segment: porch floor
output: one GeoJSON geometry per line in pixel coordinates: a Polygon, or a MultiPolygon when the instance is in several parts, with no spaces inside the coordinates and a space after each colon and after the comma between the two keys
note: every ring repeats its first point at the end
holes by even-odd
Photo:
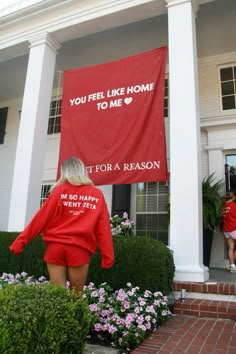
{"type": "Polygon", "coordinates": [[[232,273],[228,272],[225,268],[219,268],[221,269],[215,268],[210,268],[209,271],[209,280],[207,280],[208,284],[210,282],[225,283],[229,284],[234,283],[235,285],[236,281],[236,273],[232,273]]]}

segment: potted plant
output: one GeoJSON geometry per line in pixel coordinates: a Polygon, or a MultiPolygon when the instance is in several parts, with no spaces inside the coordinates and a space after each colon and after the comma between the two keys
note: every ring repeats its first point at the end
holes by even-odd
{"type": "Polygon", "coordinates": [[[209,268],[212,243],[214,230],[216,226],[222,226],[222,217],[223,199],[221,196],[221,194],[224,184],[223,180],[215,181],[214,173],[204,178],[202,182],[202,195],[203,217],[203,264],[209,268]]]}

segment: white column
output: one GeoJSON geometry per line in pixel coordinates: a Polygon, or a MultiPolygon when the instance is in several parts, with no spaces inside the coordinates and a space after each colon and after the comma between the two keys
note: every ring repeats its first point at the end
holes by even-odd
{"type": "Polygon", "coordinates": [[[198,9],[198,4],[197,0],[166,0],[168,9],[169,60],[170,134],[170,184],[171,188],[170,203],[171,212],[170,227],[170,247],[174,252],[174,259],[176,268],[175,273],[175,280],[180,281],[188,281],[203,282],[209,278],[208,268],[203,266],[202,215],[202,205],[200,159],[200,138],[199,103],[196,40],[195,23],[195,16],[198,9]]]}
{"type": "Polygon", "coordinates": [[[45,34],[43,36],[29,40],[31,44],[26,79],[18,138],[15,162],[11,197],[10,204],[8,228],[9,231],[21,231],[29,221],[39,207],[40,195],[43,171],[43,166],[47,133],[47,129],[52,87],[54,74],[56,55],[60,45],[51,35],[45,34]]]}

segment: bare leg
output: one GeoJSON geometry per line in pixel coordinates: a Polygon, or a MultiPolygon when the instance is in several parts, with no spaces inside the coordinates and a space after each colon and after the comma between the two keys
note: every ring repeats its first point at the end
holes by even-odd
{"type": "Polygon", "coordinates": [[[67,268],[64,266],[57,265],[49,263],[47,263],[47,266],[51,283],[53,285],[59,285],[66,286],[66,280],[67,268]]]}
{"type": "Polygon", "coordinates": [[[229,238],[227,239],[228,249],[228,256],[230,263],[230,264],[234,264],[234,253],[235,241],[233,239],[229,238]]]}
{"type": "Polygon", "coordinates": [[[89,267],[89,264],[85,264],[80,266],[74,267],[68,267],[68,275],[70,283],[71,289],[74,289],[75,295],[77,296],[79,292],[82,292],[86,281],[89,267]]]}

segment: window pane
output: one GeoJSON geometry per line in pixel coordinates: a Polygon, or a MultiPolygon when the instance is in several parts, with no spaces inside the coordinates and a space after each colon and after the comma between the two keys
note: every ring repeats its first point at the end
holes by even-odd
{"type": "Polygon", "coordinates": [[[52,186],[51,184],[44,184],[46,185],[42,185],[41,189],[41,193],[40,206],[44,203],[48,196],[50,192],[50,190],[52,186]]]}
{"type": "Polygon", "coordinates": [[[158,225],[158,229],[161,230],[167,230],[169,225],[169,218],[167,214],[159,214],[158,217],[158,221],[157,219],[158,225]]]}
{"type": "Polygon", "coordinates": [[[55,108],[56,104],[56,101],[52,101],[51,104],[51,109],[55,108]]]}
{"type": "Polygon", "coordinates": [[[56,114],[56,109],[54,108],[52,108],[50,112],[50,116],[55,116],[56,114]]]}
{"type": "Polygon", "coordinates": [[[222,100],[223,106],[223,110],[234,109],[235,109],[235,96],[225,96],[227,97],[223,97],[222,100]]]}
{"type": "Polygon", "coordinates": [[[138,235],[141,235],[150,237],[163,242],[167,245],[168,243],[168,216],[166,215],[160,215],[154,214],[156,215],[137,215],[136,226],[136,231],[138,235]]]}
{"type": "Polygon", "coordinates": [[[56,100],[58,101],[52,101],[50,107],[50,111],[48,125],[48,134],[53,134],[60,133],[61,129],[61,105],[62,101],[60,100],[56,100]]]}
{"type": "Polygon", "coordinates": [[[147,211],[150,212],[155,212],[159,211],[157,209],[157,196],[148,196],[147,199],[147,211]]]}
{"type": "Polygon", "coordinates": [[[136,201],[136,211],[139,212],[145,212],[146,210],[146,196],[137,196],[136,201]]]}
{"type": "Polygon", "coordinates": [[[146,235],[146,217],[143,213],[143,215],[137,215],[136,222],[136,233],[139,235],[146,235]]]}
{"type": "Polygon", "coordinates": [[[145,184],[143,183],[138,183],[137,186],[136,194],[139,195],[143,195],[145,192],[145,184]]]}
{"type": "Polygon", "coordinates": [[[155,182],[149,182],[147,185],[147,194],[151,195],[155,194],[156,196],[157,192],[157,183],[155,182]]]}
{"type": "Polygon", "coordinates": [[[233,68],[234,72],[234,79],[236,79],[236,67],[233,68]]]}
{"type": "Polygon", "coordinates": [[[232,69],[234,68],[230,67],[229,68],[225,68],[220,70],[221,81],[223,81],[232,80],[233,78],[233,71],[232,69]]]}
{"type": "Polygon", "coordinates": [[[223,97],[225,95],[235,94],[234,93],[234,85],[233,81],[228,81],[230,82],[225,82],[221,84],[222,92],[223,97]]]}
{"type": "Polygon", "coordinates": [[[167,212],[168,209],[169,197],[168,195],[161,194],[163,195],[159,195],[158,200],[158,210],[163,212],[167,212]]]}
{"type": "Polygon", "coordinates": [[[164,117],[168,117],[168,98],[169,94],[168,89],[168,80],[166,77],[165,82],[165,86],[164,101],[164,117]]]}
{"type": "Polygon", "coordinates": [[[169,194],[169,188],[168,184],[165,183],[165,182],[161,182],[158,184],[159,192],[160,193],[169,194]]]}
{"type": "Polygon", "coordinates": [[[157,225],[158,215],[156,214],[154,215],[146,215],[147,231],[147,232],[153,230],[157,230],[157,225]]]}

